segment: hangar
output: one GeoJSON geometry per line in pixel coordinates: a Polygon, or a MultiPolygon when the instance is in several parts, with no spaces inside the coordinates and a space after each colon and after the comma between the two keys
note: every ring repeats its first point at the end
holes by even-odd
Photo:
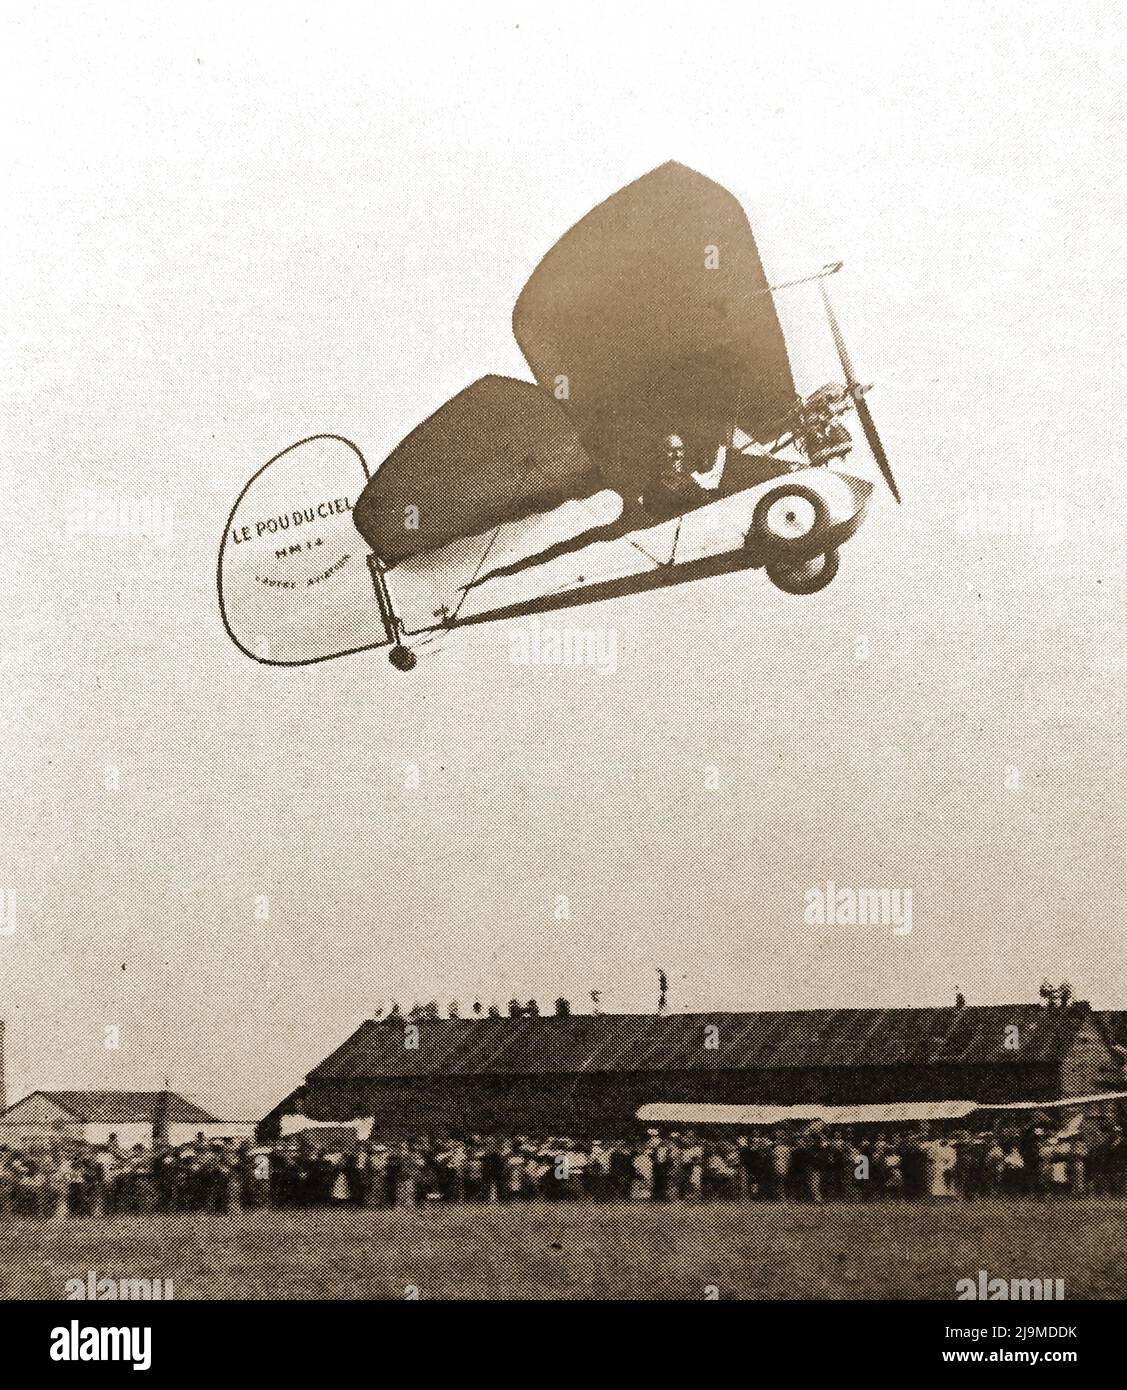
{"type": "Polygon", "coordinates": [[[1083,1002],[1060,1008],[1032,1004],[888,1009],[851,1009],[753,1013],[574,1015],[367,1021],[262,1122],[263,1135],[277,1135],[283,1115],[301,1114],[322,1121],[372,1117],[383,1132],[407,1134],[447,1129],[586,1135],[613,1134],[633,1127],[640,1107],[660,1103],[747,1105],[852,1105],[959,1100],[984,1104],[1084,1097],[1112,1093],[1124,1085],[1124,1065],[1099,1015],[1083,1002]]]}

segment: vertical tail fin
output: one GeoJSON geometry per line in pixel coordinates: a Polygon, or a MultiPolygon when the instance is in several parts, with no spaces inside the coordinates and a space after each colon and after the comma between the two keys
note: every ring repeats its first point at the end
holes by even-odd
{"type": "Polygon", "coordinates": [[[353,523],[352,510],[369,477],[367,466],[357,447],[339,436],[320,435],[295,443],[264,465],[247,483],[230,514],[218,556],[218,595],[223,622],[234,643],[254,660],[273,665],[303,665],[387,645],[387,638],[367,564],[367,550],[353,523]]]}

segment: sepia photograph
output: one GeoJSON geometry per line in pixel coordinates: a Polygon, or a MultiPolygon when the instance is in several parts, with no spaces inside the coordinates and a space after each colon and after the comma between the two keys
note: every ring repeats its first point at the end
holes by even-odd
{"type": "MultiPolygon", "coordinates": [[[[1127,298],[1122,250],[1127,22],[1116,0],[1063,3],[517,3],[95,5],[4,6],[0,57],[6,137],[3,300],[5,853],[0,880],[0,1292],[36,1375],[76,1361],[165,1375],[220,1325],[257,1345],[241,1371],[284,1374],[289,1304],[339,1329],[343,1303],[742,1303],[754,1329],[793,1343],[815,1303],[826,1347],[901,1309],[915,1345],[867,1349],[866,1372],[969,1363],[1085,1363],[1127,1294],[1127,809],[1125,801],[1127,298]]],[[[372,1353],[336,1336],[323,1369],[353,1373],[372,1353]]]]}

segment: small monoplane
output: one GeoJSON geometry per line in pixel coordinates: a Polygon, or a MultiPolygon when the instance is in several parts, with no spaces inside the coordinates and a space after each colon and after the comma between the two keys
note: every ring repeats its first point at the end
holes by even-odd
{"type": "Polygon", "coordinates": [[[535,382],[490,374],[465,388],[410,433],[371,475],[358,447],[337,435],[318,435],[283,450],[250,479],[231,512],[218,556],[219,599],[226,628],[241,650],[267,664],[300,665],[386,645],[398,670],[414,668],[417,647],[459,627],[544,613],[759,567],[786,594],[814,594],[833,581],[840,549],[864,519],[872,484],[840,467],[854,445],[844,418],[854,412],[875,461],[897,501],[900,495],[830,302],[827,283],[841,263],[781,284],[768,283],[746,214],[731,193],[694,171],[670,161],[619,191],[572,227],[540,262],[517,300],[512,326],[535,382]],[[803,395],[797,390],[775,296],[801,285],[816,286],[843,378],[803,395]]]}

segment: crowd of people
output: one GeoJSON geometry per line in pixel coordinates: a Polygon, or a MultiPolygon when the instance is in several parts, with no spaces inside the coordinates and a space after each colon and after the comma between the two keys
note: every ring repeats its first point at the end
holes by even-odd
{"type": "Polygon", "coordinates": [[[629,1140],[584,1140],[562,1137],[460,1135],[401,1141],[329,1138],[318,1129],[266,1143],[205,1138],[177,1148],[163,1144],[122,1149],[114,1136],[99,1146],[71,1140],[0,1146],[0,1216],[61,1217],[178,1211],[226,1212],[234,1208],[391,1207],[443,1203],[555,1200],[685,1202],[918,1200],[952,1198],[1127,1195],[1127,1133],[1110,1119],[1098,1118],[1061,1130],[1038,1124],[987,1130],[960,1129],[945,1134],[873,1132],[872,1128],[757,1131],[732,1137],[650,1129],[629,1140]]]}

